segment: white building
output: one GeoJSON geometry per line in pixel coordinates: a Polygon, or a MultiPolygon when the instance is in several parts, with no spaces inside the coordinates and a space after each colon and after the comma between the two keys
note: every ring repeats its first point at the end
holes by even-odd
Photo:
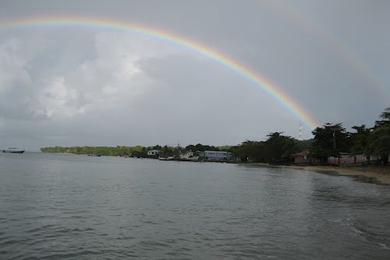
{"type": "Polygon", "coordinates": [[[149,150],[147,153],[148,156],[154,157],[159,155],[159,150],[149,150]]]}
{"type": "Polygon", "coordinates": [[[232,153],[223,151],[204,151],[201,156],[203,159],[211,161],[224,161],[232,159],[233,156],[232,153]]]}

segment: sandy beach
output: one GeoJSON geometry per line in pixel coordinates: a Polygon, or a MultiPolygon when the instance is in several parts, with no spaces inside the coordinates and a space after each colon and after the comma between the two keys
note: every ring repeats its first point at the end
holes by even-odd
{"type": "Polygon", "coordinates": [[[340,167],[334,166],[314,166],[282,165],[271,165],[263,163],[249,163],[244,165],[248,165],[262,167],[275,167],[288,168],[306,171],[311,172],[315,172],[327,174],[336,174],[342,176],[350,176],[362,181],[386,185],[390,185],[390,166],[383,167],[377,166],[344,166],[340,167]]]}
{"type": "Polygon", "coordinates": [[[282,166],[302,170],[309,171],[313,171],[321,173],[338,174],[338,175],[355,177],[360,180],[379,184],[390,185],[390,167],[369,166],[361,167],[347,167],[325,166],[282,166]]]}

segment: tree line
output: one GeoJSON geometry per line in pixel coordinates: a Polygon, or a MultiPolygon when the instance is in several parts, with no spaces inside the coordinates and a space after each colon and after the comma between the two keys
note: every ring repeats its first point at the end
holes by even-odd
{"type": "Polygon", "coordinates": [[[388,164],[390,149],[390,108],[386,108],[371,128],[364,125],[353,126],[351,133],[344,128],[342,123],[327,123],[320,127],[316,128],[312,131],[314,138],[306,140],[298,140],[290,136],[285,135],[281,132],[275,132],[268,134],[266,141],[247,141],[235,146],[213,146],[200,144],[183,146],[162,146],[158,145],[145,147],[146,146],[122,146],[110,147],[106,146],[94,147],[88,146],[66,147],[47,147],[41,148],[41,152],[60,153],[68,153],[97,155],[118,156],[129,156],[141,158],[148,157],[148,151],[153,150],[159,150],[161,157],[177,157],[181,154],[189,152],[197,153],[208,150],[231,152],[234,156],[235,160],[243,162],[258,162],[274,164],[288,164],[293,162],[293,155],[298,152],[305,150],[309,151],[311,156],[324,164],[330,156],[338,157],[341,153],[362,154],[366,155],[368,159],[374,157],[377,159],[371,163],[388,164]]]}
{"type": "Polygon", "coordinates": [[[161,157],[177,157],[181,154],[188,152],[199,152],[209,150],[227,150],[229,146],[225,148],[221,147],[199,144],[195,145],[189,145],[185,147],[177,146],[162,146],[158,145],[152,146],[118,146],[113,147],[111,146],[80,146],[64,147],[60,146],[48,147],[44,147],[40,149],[42,152],[49,153],[63,153],[82,154],[100,156],[115,156],[130,157],[145,158],[149,157],[147,152],[153,150],[158,150],[161,157]]]}
{"type": "Polygon", "coordinates": [[[384,165],[388,164],[390,149],[390,108],[386,108],[371,128],[364,125],[353,126],[350,133],[343,127],[342,123],[327,123],[320,127],[315,128],[312,132],[314,138],[307,140],[298,140],[289,136],[285,136],[280,132],[270,133],[266,141],[246,141],[239,145],[231,148],[235,155],[243,161],[261,162],[279,164],[287,164],[292,162],[294,153],[300,152],[306,150],[310,152],[310,156],[317,159],[321,163],[326,163],[329,156],[339,157],[341,153],[349,153],[353,155],[363,154],[369,159],[376,158],[370,162],[384,165]]]}

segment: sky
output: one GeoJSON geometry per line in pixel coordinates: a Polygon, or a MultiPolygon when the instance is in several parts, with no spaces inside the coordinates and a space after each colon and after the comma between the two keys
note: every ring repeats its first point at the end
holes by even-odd
{"type": "Polygon", "coordinates": [[[104,145],[185,145],[193,143],[220,145],[234,145],[246,140],[264,140],[269,132],[280,131],[297,138],[310,138],[312,129],[305,120],[257,84],[233,69],[196,51],[179,44],[132,30],[120,30],[107,26],[28,24],[12,26],[12,22],[28,18],[51,17],[88,17],[95,20],[113,20],[125,23],[132,23],[168,32],[173,35],[192,40],[226,55],[272,82],[305,111],[311,114],[318,124],[342,122],[347,129],[354,125],[365,124],[370,127],[390,102],[390,35],[388,31],[390,2],[385,0],[332,0],[324,1],[302,0],[256,0],[234,1],[226,0],[166,1],[38,0],[32,1],[0,0],[0,148],[19,147],[37,151],[41,146],[104,145]]]}

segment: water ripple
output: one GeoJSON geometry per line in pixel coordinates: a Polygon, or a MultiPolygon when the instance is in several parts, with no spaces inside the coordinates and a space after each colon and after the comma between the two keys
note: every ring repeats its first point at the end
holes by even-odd
{"type": "Polygon", "coordinates": [[[13,157],[3,157],[0,172],[0,259],[126,259],[130,258],[157,259],[365,259],[389,259],[390,231],[390,188],[327,175],[302,173],[285,169],[271,169],[219,164],[185,164],[167,163],[150,160],[137,160],[110,158],[98,159],[92,157],[33,155],[25,154],[31,159],[14,161],[13,157]]]}

